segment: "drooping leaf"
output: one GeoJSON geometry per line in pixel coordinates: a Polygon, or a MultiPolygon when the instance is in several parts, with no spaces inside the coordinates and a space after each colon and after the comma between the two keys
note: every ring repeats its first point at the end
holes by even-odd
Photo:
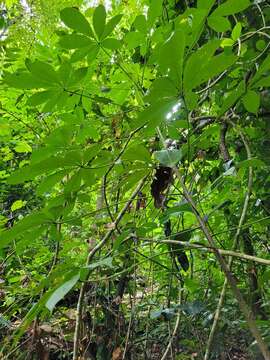
{"type": "Polygon", "coordinates": [[[173,167],[180,161],[182,157],[182,153],[181,150],[177,149],[171,149],[173,150],[166,149],[165,150],[157,151],[154,152],[154,155],[155,159],[159,161],[162,165],[169,167],[173,167]]]}
{"type": "Polygon", "coordinates": [[[63,299],[68,292],[75,286],[78,281],[80,277],[79,273],[75,275],[70,279],[66,281],[53,292],[48,299],[46,303],[46,307],[51,311],[53,311],[54,308],[59,301],[63,299]]]}

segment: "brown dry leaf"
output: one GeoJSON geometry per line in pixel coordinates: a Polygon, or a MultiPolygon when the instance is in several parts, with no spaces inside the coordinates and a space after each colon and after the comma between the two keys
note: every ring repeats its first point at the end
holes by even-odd
{"type": "Polygon", "coordinates": [[[42,324],[41,326],[40,324],[40,329],[47,333],[51,333],[53,330],[51,325],[47,324],[42,324]]]}
{"type": "Polygon", "coordinates": [[[111,230],[111,229],[115,229],[116,225],[114,222],[109,223],[105,224],[105,228],[111,230]]]}
{"type": "Polygon", "coordinates": [[[112,360],[121,360],[122,358],[122,351],[120,347],[119,347],[115,349],[114,350],[112,356],[112,360]]]}

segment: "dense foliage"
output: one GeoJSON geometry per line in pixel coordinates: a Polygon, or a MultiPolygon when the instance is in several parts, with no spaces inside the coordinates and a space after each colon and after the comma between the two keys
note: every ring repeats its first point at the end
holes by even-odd
{"type": "Polygon", "coordinates": [[[0,4],[1,77],[0,130],[0,272],[0,346],[2,359],[205,359],[269,359],[270,201],[270,57],[269,53],[270,7],[266,0],[114,0],[110,1],[42,0],[28,1],[6,0],[0,4]]]}

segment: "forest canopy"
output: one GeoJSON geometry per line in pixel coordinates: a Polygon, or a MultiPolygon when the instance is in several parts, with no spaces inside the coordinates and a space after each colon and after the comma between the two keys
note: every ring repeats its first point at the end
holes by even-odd
{"type": "Polygon", "coordinates": [[[71,359],[75,360],[166,359],[243,359],[270,359],[269,307],[270,255],[270,52],[270,4],[263,0],[114,0],[107,1],[64,0],[5,0],[0,3],[0,48],[1,54],[0,95],[0,359],[71,359]]]}

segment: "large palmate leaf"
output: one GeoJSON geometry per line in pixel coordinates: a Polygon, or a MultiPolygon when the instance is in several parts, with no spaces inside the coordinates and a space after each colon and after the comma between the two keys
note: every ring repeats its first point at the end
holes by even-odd
{"type": "Polygon", "coordinates": [[[35,77],[31,74],[26,72],[17,72],[19,73],[7,74],[6,74],[4,78],[4,82],[11,87],[17,88],[20,89],[29,89],[46,88],[49,86],[49,82],[35,77]]]}
{"type": "Polygon", "coordinates": [[[185,36],[183,31],[177,30],[167,39],[161,47],[158,54],[158,64],[162,73],[168,76],[170,80],[175,82],[176,86],[179,90],[182,88],[182,78],[183,64],[185,49],[185,36]]]}
{"type": "Polygon", "coordinates": [[[106,21],[106,11],[104,6],[102,5],[98,5],[100,6],[96,7],[93,16],[93,26],[98,39],[101,39],[105,29],[106,21]]]}
{"type": "Polygon", "coordinates": [[[72,7],[68,7],[68,8],[63,9],[60,13],[61,20],[65,23],[65,25],[72,29],[77,31],[88,36],[93,37],[93,33],[91,28],[90,25],[87,20],[83,15],[78,9],[72,7]]]}

